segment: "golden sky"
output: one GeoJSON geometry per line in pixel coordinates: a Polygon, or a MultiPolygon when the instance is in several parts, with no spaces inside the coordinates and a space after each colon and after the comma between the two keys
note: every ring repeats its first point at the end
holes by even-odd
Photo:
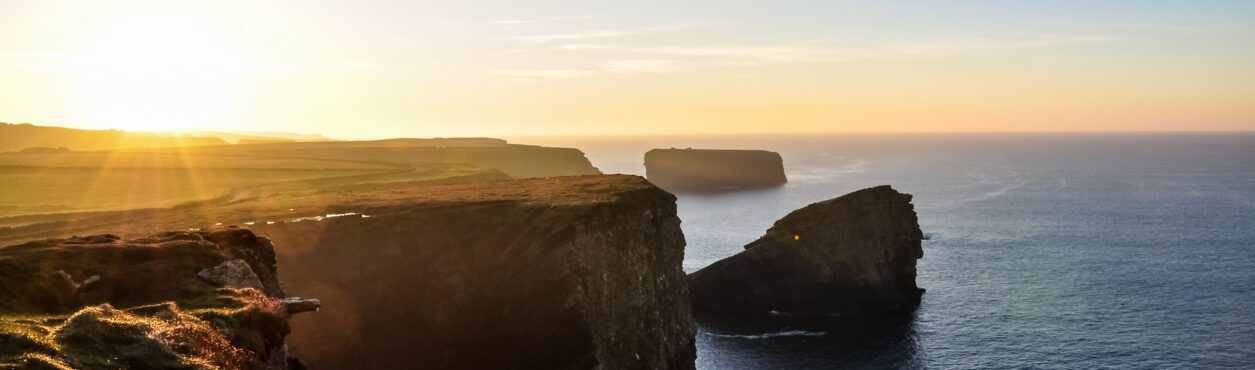
{"type": "Polygon", "coordinates": [[[1255,130],[1255,2],[1187,1],[870,1],[769,1],[715,0],[676,2],[512,1],[451,2],[389,1],[71,1],[3,0],[0,11],[0,121],[91,128],[316,132],[340,138],[599,134],[993,131],[1182,131],[1255,130]]]}

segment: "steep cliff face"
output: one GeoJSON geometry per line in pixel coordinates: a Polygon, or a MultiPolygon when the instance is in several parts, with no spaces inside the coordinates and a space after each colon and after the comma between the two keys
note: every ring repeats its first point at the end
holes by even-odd
{"type": "Polygon", "coordinates": [[[328,308],[314,320],[294,319],[293,352],[316,368],[394,369],[399,368],[458,369],[483,368],[693,368],[695,325],[691,318],[682,268],[684,242],[673,196],[634,176],[582,176],[412,188],[392,192],[401,201],[357,204],[360,215],[250,226],[289,248],[279,249],[288,290],[321,298],[328,308]]]}
{"type": "Polygon", "coordinates": [[[778,186],[787,183],[781,156],[777,153],[759,150],[662,149],[655,149],[645,153],[645,162],[647,177],[652,183],[670,191],[692,192],[721,191],[778,186]]]}
{"type": "Polygon", "coordinates": [[[170,232],[128,241],[109,234],[39,241],[0,248],[0,368],[75,368],[286,369],[298,362],[287,357],[284,340],[290,329],[286,320],[294,307],[306,311],[317,301],[285,298],[277,277],[274,249],[270,241],[241,228],[198,232],[170,232]],[[232,274],[212,274],[223,269],[231,270],[232,274]],[[253,286],[240,285],[246,278],[253,286]]]}
{"type": "Polygon", "coordinates": [[[694,311],[711,313],[764,314],[774,311],[798,314],[849,314],[899,311],[912,309],[919,303],[923,290],[916,286],[916,260],[922,257],[922,236],[909,194],[898,193],[887,185],[862,190],[802,208],[777,221],[761,238],[746,246],[746,250],[688,275],[688,281],[694,311]]]}

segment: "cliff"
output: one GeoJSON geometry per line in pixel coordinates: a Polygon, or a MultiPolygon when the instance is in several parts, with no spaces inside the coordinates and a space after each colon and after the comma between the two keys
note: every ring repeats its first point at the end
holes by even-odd
{"type": "Polygon", "coordinates": [[[583,176],[392,189],[391,200],[358,193],[360,202],[344,208],[362,214],[296,222],[259,223],[250,227],[293,249],[279,249],[289,290],[322,298],[328,308],[318,319],[293,321],[295,332],[291,339],[293,352],[316,368],[396,369],[417,367],[435,369],[504,368],[693,368],[695,325],[690,316],[682,267],[684,242],[673,196],[634,176],[583,176]]]}
{"type": "Polygon", "coordinates": [[[662,149],[655,149],[645,153],[645,162],[647,177],[649,181],[669,191],[687,192],[720,191],[780,186],[787,182],[781,157],[778,153],[759,150],[662,149]]]}
{"type": "Polygon", "coordinates": [[[538,179],[455,182],[437,181],[382,183],[207,202],[165,209],[69,214],[54,221],[0,230],[0,241],[112,231],[124,236],[142,236],[160,230],[202,228],[236,224],[273,239],[283,271],[285,292],[320,298],[326,307],[317,315],[292,319],[293,334],[287,337],[293,355],[317,368],[674,368],[693,368],[695,325],[691,317],[682,265],[684,242],[673,196],[637,176],[600,175],[538,179]]]}
{"type": "Polygon", "coordinates": [[[0,248],[0,368],[72,368],[287,369],[300,364],[287,356],[284,340],[289,331],[288,314],[316,309],[318,301],[286,297],[277,277],[275,253],[270,241],[242,228],[195,232],[169,232],[128,241],[111,234],[37,241],[0,248]]]}
{"type": "Polygon", "coordinates": [[[804,315],[873,313],[910,310],[917,306],[924,291],[916,286],[916,260],[922,257],[922,236],[910,195],[897,192],[887,185],[854,192],[837,198],[812,204],[794,211],[778,221],[759,239],[746,246],[744,251],[690,274],[687,279],[694,311],[703,313],[766,314],[773,311],[804,315]]]}

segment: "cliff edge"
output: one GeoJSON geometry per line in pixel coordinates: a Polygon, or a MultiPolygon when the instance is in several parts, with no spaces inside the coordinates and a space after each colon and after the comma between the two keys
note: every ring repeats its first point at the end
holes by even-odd
{"type": "Polygon", "coordinates": [[[279,249],[288,290],[321,298],[328,308],[319,318],[293,320],[292,352],[315,368],[391,369],[420,367],[431,369],[518,368],[568,369],[583,368],[693,369],[695,326],[690,314],[682,264],[684,243],[674,197],[634,175],[568,177],[382,189],[377,192],[354,193],[335,208],[356,214],[291,222],[257,223],[249,227],[290,248],[279,249]]]}
{"type": "Polygon", "coordinates": [[[787,182],[781,157],[778,153],[760,150],[663,149],[652,149],[645,154],[646,175],[649,181],[668,191],[691,192],[723,191],[780,186],[787,182]]]}
{"type": "Polygon", "coordinates": [[[703,313],[762,314],[773,312],[807,315],[838,315],[912,310],[920,301],[923,290],[916,286],[916,260],[922,257],[922,233],[909,195],[897,192],[887,185],[854,192],[837,198],[812,204],[792,212],[778,221],[759,239],[747,245],[744,251],[690,274],[687,278],[694,311],[703,313]]]}
{"type": "Polygon", "coordinates": [[[274,249],[270,241],[241,228],[197,232],[170,232],[127,241],[110,234],[37,241],[0,248],[0,368],[83,369],[161,368],[182,369],[278,369],[303,368],[300,362],[288,357],[284,340],[290,330],[287,319],[293,313],[318,309],[318,301],[286,297],[277,278],[274,249]]]}

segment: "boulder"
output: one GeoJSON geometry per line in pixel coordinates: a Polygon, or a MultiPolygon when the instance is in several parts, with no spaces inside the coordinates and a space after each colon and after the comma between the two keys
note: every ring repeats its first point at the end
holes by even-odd
{"type": "Polygon", "coordinates": [[[693,309],[698,313],[764,315],[772,312],[805,315],[840,315],[905,311],[917,306],[924,290],[916,286],[916,260],[922,257],[921,233],[910,195],[897,192],[887,185],[854,192],[837,198],[812,204],[792,212],[778,221],[759,239],[746,246],[744,251],[692,273],[687,277],[693,309]]]}
{"type": "Polygon", "coordinates": [[[264,291],[264,287],[258,277],[243,259],[227,260],[218,265],[213,267],[201,270],[197,275],[208,282],[221,286],[232,288],[252,288],[264,291]]]}

